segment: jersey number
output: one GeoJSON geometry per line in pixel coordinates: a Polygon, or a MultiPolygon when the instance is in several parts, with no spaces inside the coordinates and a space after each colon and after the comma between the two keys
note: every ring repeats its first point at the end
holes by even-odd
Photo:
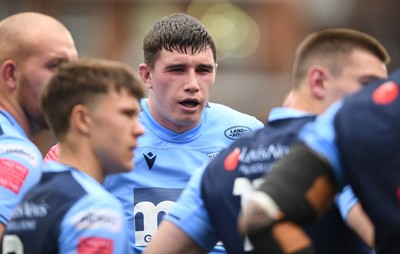
{"type": "MultiPolygon", "coordinates": [[[[259,178],[255,179],[252,181],[249,179],[245,177],[238,177],[237,179],[236,177],[233,187],[233,195],[236,196],[240,196],[241,200],[241,208],[243,209],[247,201],[253,190],[260,186],[264,181],[264,178],[259,178]]],[[[246,236],[244,243],[244,250],[247,251],[251,251],[254,249],[251,243],[247,237],[246,236]]]]}
{"type": "Polygon", "coordinates": [[[3,247],[2,254],[22,254],[24,253],[23,244],[19,237],[16,235],[5,235],[3,239],[3,247]]]}

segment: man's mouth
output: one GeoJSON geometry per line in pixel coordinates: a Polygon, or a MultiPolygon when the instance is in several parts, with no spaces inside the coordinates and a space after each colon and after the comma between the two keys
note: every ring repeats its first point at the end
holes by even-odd
{"type": "Polygon", "coordinates": [[[200,103],[199,101],[195,100],[185,100],[180,102],[178,102],[182,105],[186,107],[195,107],[199,105],[200,103]]]}

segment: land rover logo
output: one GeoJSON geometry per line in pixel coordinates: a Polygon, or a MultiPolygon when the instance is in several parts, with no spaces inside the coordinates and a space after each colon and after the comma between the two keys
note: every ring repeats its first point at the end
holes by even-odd
{"type": "Polygon", "coordinates": [[[233,126],[235,127],[228,128],[224,133],[225,136],[230,139],[235,140],[239,138],[245,133],[252,130],[248,127],[244,126],[233,126]]]}

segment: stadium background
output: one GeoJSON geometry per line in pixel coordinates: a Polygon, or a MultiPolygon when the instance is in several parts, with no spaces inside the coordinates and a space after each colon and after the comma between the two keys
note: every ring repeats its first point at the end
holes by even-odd
{"type": "MultiPolygon", "coordinates": [[[[142,38],[151,23],[157,19],[174,12],[184,12],[194,16],[204,23],[213,35],[218,46],[218,69],[216,83],[211,97],[212,101],[222,103],[244,112],[251,114],[264,121],[272,107],[280,105],[284,96],[290,85],[290,71],[294,50],[299,41],[308,33],[317,29],[329,27],[349,27],[362,30],[378,38],[389,51],[393,58],[388,71],[394,70],[400,64],[400,37],[399,20],[400,1],[396,0],[228,0],[59,0],[0,0],[0,19],[15,13],[25,11],[35,11],[45,13],[55,17],[61,21],[70,29],[81,57],[101,57],[122,61],[129,64],[137,71],[137,65],[143,61],[142,50],[142,38]]],[[[44,154],[55,141],[47,131],[35,139],[44,154]]]]}

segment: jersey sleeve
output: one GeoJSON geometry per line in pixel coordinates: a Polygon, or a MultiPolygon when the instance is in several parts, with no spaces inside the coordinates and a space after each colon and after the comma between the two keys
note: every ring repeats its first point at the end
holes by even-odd
{"type": "Polygon", "coordinates": [[[195,173],[191,178],[188,184],[177,201],[172,207],[166,216],[165,219],[173,223],[177,226],[196,242],[205,249],[209,251],[214,247],[218,240],[209,218],[208,214],[201,197],[200,185],[202,176],[204,171],[204,167],[195,173]]]}
{"type": "Polygon", "coordinates": [[[336,138],[335,130],[334,125],[334,121],[336,113],[342,105],[342,101],[338,101],[338,102],[334,104],[325,112],[321,116],[317,117],[316,121],[308,124],[302,129],[299,135],[299,139],[305,143],[309,147],[320,156],[326,159],[333,169],[335,179],[339,185],[339,186],[343,186],[345,182],[342,163],[340,161],[340,157],[338,148],[335,140],[336,138]]]}
{"type": "Polygon", "coordinates": [[[109,254],[130,253],[128,245],[128,236],[125,219],[122,210],[122,206],[116,200],[100,198],[92,195],[87,195],[73,205],[66,214],[61,224],[58,242],[60,253],[69,254],[75,253],[79,254],[81,253],[89,254],[100,253],[109,254]]]}
{"type": "Polygon", "coordinates": [[[9,138],[0,145],[0,223],[6,225],[11,216],[14,209],[30,189],[39,182],[42,174],[42,155],[36,146],[32,143],[30,141],[16,138],[9,138]]]}
{"type": "Polygon", "coordinates": [[[350,210],[357,202],[358,204],[358,199],[353,192],[353,191],[350,185],[346,185],[342,190],[341,192],[337,194],[335,198],[335,202],[337,205],[344,221],[347,221],[347,218],[350,210]]]}

